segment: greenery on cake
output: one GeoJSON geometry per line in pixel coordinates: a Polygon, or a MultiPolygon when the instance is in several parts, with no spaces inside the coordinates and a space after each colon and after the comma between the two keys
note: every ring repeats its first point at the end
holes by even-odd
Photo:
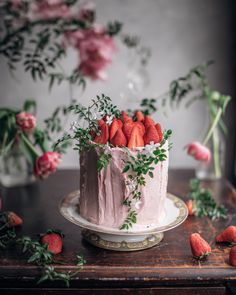
{"type": "Polygon", "coordinates": [[[107,167],[112,157],[110,149],[118,147],[124,150],[124,165],[122,173],[126,173],[126,186],[130,193],[128,197],[123,201],[123,205],[127,207],[128,211],[127,216],[120,228],[123,230],[128,230],[137,222],[138,216],[137,210],[139,209],[141,202],[141,188],[146,185],[146,176],[153,178],[154,174],[155,165],[167,159],[167,151],[171,146],[167,142],[171,135],[172,131],[168,130],[163,131],[160,124],[154,122],[147,112],[143,112],[139,110],[128,114],[124,111],[119,111],[117,106],[113,105],[111,99],[107,96],[103,94],[101,96],[97,96],[88,107],[77,105],[71,106],[68,110],[76,115],[78,119],[71,124],[71,132],[66,133],[65,136],[58,140],[54,148],[56,149],[67,140],[77,140],[74,149],[80,152],[89,151],[95,148],[98,154],[97,169],[99,172],[107,167]]]}

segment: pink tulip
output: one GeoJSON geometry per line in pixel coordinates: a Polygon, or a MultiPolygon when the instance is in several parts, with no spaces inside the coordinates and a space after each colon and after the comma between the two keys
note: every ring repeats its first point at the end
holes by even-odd
{"type": "Polygon", "coordinates": [[[108,65],[112,62],[112,55],[115,50],[115,45],[113,39],[109,36],[108,36],[103,28],[99,26],[97,26],[90,29],[85,30],[81,30],[74,32],[67,32],[66,37],[67,42],[78,50],[79,55],[80,59],[80,63],[78,67],[79,71],[81,71],[83,75],[88,77],[94,80],[99,79],[106,80],[106,69],[108,65]]]}
{"type": "Polygon", "coordinates": [[[186,146],[187,150],[187,153],[195,159],[199,161],[202,161],[207,163],[210,162],[211,158],[211,151],[207,147],[203,145],[199,142],[192,142],[186,146]]]}
{"type": "Polygon", "coordinates": [[[16,124],[25,132],[30,133],[35,128],[36,124],[36,118],[31,114],[24,112],[22,112],[16,115],[16,124]]]}
{"type": "Polygon", "coordinates": [[[37,158],[35,163],[34,172],[36,176],[43,179],[48,177],[48,176],[56,171],[59,164],[61,160],[61,156],[59,153],[50,151],[43,154],[43,155],[37,158]]]}

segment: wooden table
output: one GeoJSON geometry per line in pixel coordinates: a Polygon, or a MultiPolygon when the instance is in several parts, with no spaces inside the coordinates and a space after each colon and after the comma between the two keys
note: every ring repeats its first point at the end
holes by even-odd
{"type": "MultiPolygon", "coordinates": [[[[65,268],[74,270],[75,253],[83,254],[87,262],[77,277],[73,280],[69,289],[60,282],[49,282],[39,285],[35,285],[41,271],[39,267],[27,264],[24,256],[16,249],[5,250],[0,252],[0,294],[109,294],[205,294],[236,294],[236,268],[229,266],[227,262],[229,249],[219,250],[214,243],[214,239],[217,233],[230,224],[236,224],[236,193],[230,184],[224,180],[204,184],[214,191],[216,199],[225,204],[229,211],[229,219],[213,222],[206,218],[189,217],[181,226],[165,233],[164,239],[160,245],[147,250],[129,253],[113,252],[96,248],[82,240],[79,227],[70,223],[59,214],[58,205],[61,198],[79,187],[79,171],[66,170],[58,172],[45,181],[28,187],[22,188],[7,189],[1,188],[1,194],[4,200],[4,210],[11,210],[17,212],[24,220],[24,224],[18,233],[32,236],[36,238],[36,234],[44,231],[49,228],[59,228],[65,233],[64,250],[59,258],[66,262],[65,268]],[[194,232],[200,232],[205,239],[211,243],[214,249],[208,260],[199,264],[192,259],[188,240],[189,234],[194,232]]],[[[194,175],[192,170],[171,170],[169,176],[169,192],[179,196],[183,197],[187,189],[188,180],[194,175]]]]}

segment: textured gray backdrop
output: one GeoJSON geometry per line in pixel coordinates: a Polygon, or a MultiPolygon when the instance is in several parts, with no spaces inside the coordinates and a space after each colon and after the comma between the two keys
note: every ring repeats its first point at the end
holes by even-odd
{"type": "MultiPolygon", "coordinates": [[[[171,80],[187,72],[189,68],[206,60],[213,59],[218,62],[209,71],[209,76],[212,86],[230,95],[233,91],[232,62],[234,58],[234,32],[232,28],[234,19],[232,13],[234,1],[223,0],[122,0],[95,0],[99,23],[105,23],[109,20],[116,19],[122,21],[125,25],[124,29],[128,32],[141,35],[142,43],[152,48],[152,57],[148,67],[150,82],[149,86],[138,96],[140,100],[144,96],[156,96],[166,91],[171,80]]],[[[51,113],[57,104],[62,104],[68,100],[68,87],[64,85],[54,88],[50,94],[46,83],[32,82],[29,76],[19,69],[16,74],[17,81],[12,78],[3,59],[1,59],[0,100],[1,106],[9,106],[20,107],[25,98],[34,97],[38,102],[38,117],[40,121],[51,113]]],[[[162,123],[166,128],[172,128],[174,133],[173,138],[174,147],[171,153],[170,166],[175,167],[191,167],[196,164],[191,158],[187,157],[182,147],[191,140],[201,139],[207,126],[206,108],[204,104],[198,102],[188,110],[181,108],[174,112],[169,112],[168,117],[163,116],[160,112],[155,115],[156,119],[162,123]]],[[[116,55],[113,65],[109,68],[109,79],[105,82],[89,83],[85,93],[81,94],[80,89],[75,89],[74,96],[78,98],[81,103],[87,104],[90,98],[97,94],[102,92],[110,95],[117,104],[123,108],[135,106],[131,96],[129,100],[120,98],[121,91],[126,93],[127,74],[129,69],[128,62],[128,54],[126,49],[119,45],[119,50],[116,55]]],[[[65,156],[61,167],[76,167],[78,162],[77,154],[72,151],[65,156]]],[[[69,57],[64,63],[64,67],[69,70],[75,64],[76,54],[71,50],[69,57]]]]}

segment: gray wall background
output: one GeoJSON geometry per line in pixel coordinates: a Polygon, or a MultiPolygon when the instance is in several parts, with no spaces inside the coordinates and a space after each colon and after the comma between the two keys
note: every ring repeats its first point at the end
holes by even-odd
{"type": "MultiPolygon", "coordinates": [[[[82,104],[88,104],[91,98],[100,93],[104,93],[111,96],[114,102],[123,108],[136,106],[141,98],[145,96],[157,96],[167,90],[170,81],[186,73],[190,67],[213,58],[217,62],[209,71],[209,77],[212,87],[217,89],[227,94],[233,94],[233,75],[235,55],[234,38],[233,16],[234,1],[225,0],[119,0],[96,0],[98,21],[105,24],[109,20],[119,20],[124,23],[124,28],[126,32],[140,35],[142,43],[152,48],[152,57],[148,66],[150,85],[136,97],[128,99],[120,97],[121,92],[126,92],[127,74],[129,69],[128,62],[129,54],[124,47],[118,44],[119,49],[112,65],[109,69],[109,76],[107,82],[96,82],[88,83],[86,91],[82,94],[80,89],[74,89],[74,95],[82,104]]],[[[31,97],[36,99],[38,103],[38,118],[39,122],[51,114],[56,105],[68,102],[68,86],[64,85],[54,88],[50,94],[48,90],[48,83],[34,82],[21,68],[15,73],[16,79],[12,78],[3,59],[0,59],[1,70],[0,89],[0,106],[21,107],[23,100],[31,97]]],[[[205,104],[198,102],[187,110],[183,107],[173,112],[166,117],[160,112],[155,115],[155,119],[161,122],[164,127],[173,129],[173,139],[174,147],[171,153],[170,167],[193,167],[195,163],[183,150],[184,145],[193,140],[201,139],[207,127],[207,117],[205,104]]],[[[78,155],[71,150],[63,159],[62,167],[77,167],[78,155]]],[[[77,59],[72,49],[63,64],[68,71],[73,67],[77,59]]]]}

